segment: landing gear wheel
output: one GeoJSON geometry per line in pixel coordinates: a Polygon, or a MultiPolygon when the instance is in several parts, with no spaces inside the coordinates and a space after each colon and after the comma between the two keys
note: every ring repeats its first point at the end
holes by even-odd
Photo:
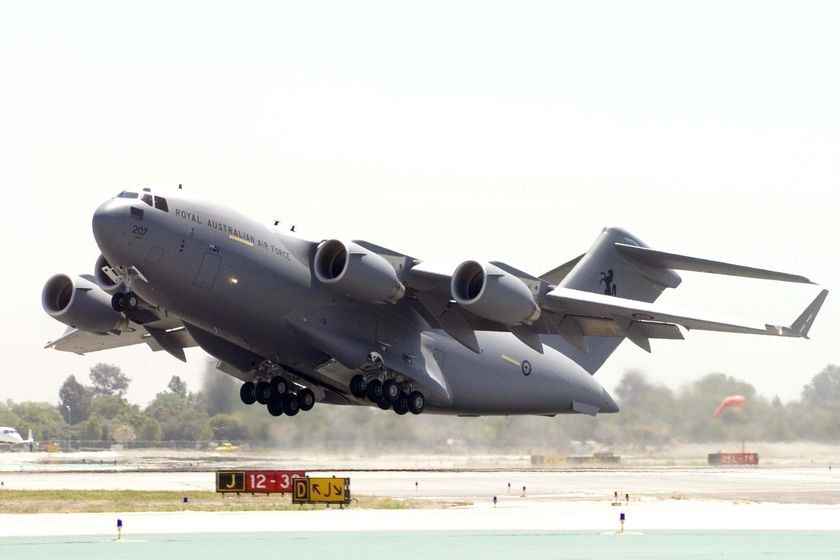
{"type": "Polygon", "coordinates": [[[268,403],[268,402],[271,397],[271,388],[269,382],[262,381],[257,383],[255,389],[255,398],[257,402],[264,405],[268,403]]]}
{"type": "Polygon", "coordinates": [[[368,399],[374,402],[379,402],[382,398],[382,385],[380,381],[374,379],[370,381],[367,385],[366,390],[366,395],[368,399]]]}
{"type": "Polygon", "coordinates": [[[123,294],[118,292],[113,295],[111,299],[111,305],[113,310],[119,312],[124,311],[122,300],[123,294]]]}
{"type": "Polygon", "coordinates": [[[391,408],[392,404],[391,402],[383,398],[383,399],[377,402],[377,406],[381,409],[384,410],[388,410],[391,408]]]}
{"type": "Polygon", "coordinates": [[[408,405],[409,411],[416,415],[422,413],[424,409],[425,405],[425,399],[422,393],[415,391],[410,393],[408,397],[408,405]]]}
{"type": "Polygon", "coordinates": [[[120,305],[124,311],[128,312],[135,311],[138,307],[139,303],[139,299],[137,295],[133,292],[129,291],[122,295],[120,299],[120,305]]]}
{"type": "Polygon", "coordinates": [[[399,387],[397,383],[394,379],[387,379],[382,385],[382,391],[383,399],[389,402],[393,402],[399,397],[401,392],[399,387]]]}
{"type": "Polygon", "coordinates": [[[255,386],[253,382],[250,381],[243,383],[240,389],[240,397],[242,402],[247,405],[252,405],[256,401],[255,386]]]}
{"type": "Polygon", "coordinates": [[[300,390],[297,395],[301,411],[307,411],[311,410],[314,406],[315,402],[315,396],[312,390],[305,388],[300,390]]]}
{"type": "Polygon", "coordinates": [[[267,404],[267,409],[270,414],[275,417],[279,416],[283,414],[283,397],[276,397],[269,400],[267,404]]]}
{"type": "Polygon", "coordinates": [[[350,382],[350,390],[354,397],[359,398],[364,398],[366,394],[366,386],[364,378],[361,374],[356,374],[358,375],[353,376],[350,382]]]}
{"type": "Polygon", "coordinates": [[[274,376],[270,382],[270,389],[272,398],[279,397],[283,395],[287,392],[288,386],[287,382],[283,377],[279,376],[274,376]]]}
{"type": "Polygon", "coordinates": [[[300,404],[297,395],[293,394],[286,394],[282,399],[282,408],[284,413],[289,416],[294,416],[299,412],[300,408],[300,404]]]}
{"type": "Polygon", "coordinates": [[[399,415],[404,415],[409,411],[408,402],[408,396],[403,393],[401,393],[397,400],[393,404],[393,411],[399,415]]]}

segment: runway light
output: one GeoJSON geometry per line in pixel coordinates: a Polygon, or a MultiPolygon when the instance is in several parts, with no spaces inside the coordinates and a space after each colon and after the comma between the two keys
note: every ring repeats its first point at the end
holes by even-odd
{"type": "Polygon", "coordinates": [[[229,280],[230,284],[234,285],[238,284],[238,278],[234,277],[231,277],[229,280]]]}

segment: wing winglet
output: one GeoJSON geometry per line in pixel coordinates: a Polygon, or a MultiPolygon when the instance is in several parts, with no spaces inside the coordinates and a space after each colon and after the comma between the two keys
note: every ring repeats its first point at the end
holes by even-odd
{"type": "Polygon", "coordinates": [[[768,331],[781,336],[787,336],[804,338],[808,339],[808,334],[811,327],[828,294],[828,290],[824,288],[817,296],[791,325],[790,327],[784,327],[767,325],[768,331]]]}

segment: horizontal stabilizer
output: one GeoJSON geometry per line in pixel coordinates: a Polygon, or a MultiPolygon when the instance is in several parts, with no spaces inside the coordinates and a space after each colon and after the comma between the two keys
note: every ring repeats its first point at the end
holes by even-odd
{"type": "Polygon", "coordinates": [[[624,257],[638,264],[656,268],[666,268],[689,271],[778,281],[814,284],[811,280],[802,276],[733,264],[654,250],[649,248],[619,243],[615,243],[616,250],[624,257]]]}

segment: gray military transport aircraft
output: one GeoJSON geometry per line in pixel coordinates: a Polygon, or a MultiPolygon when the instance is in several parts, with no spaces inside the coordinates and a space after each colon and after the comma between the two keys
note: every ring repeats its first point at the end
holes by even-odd
{"type": "Polygon", "coordinates": [[[92,275],[50,277],[42,291],[42,304],[48,315],[70,326],[62,337],[46,347],[78,354],[141,343],[185,361],[184,348],[198,346],[219,361],[218,369],[241,380],[241,401],[264,404],[272,415],[295,415],[317,403],[375,406],[401,414],[427,412],[468,416],[618,412],[617,404],[593,376],[624,338],[650,352],[650,339],[683,339],[680,328],[805,338],[828,292],[823,289],[790,326],[742,323],[694,314],[688,315],[653,304],[665,288],[675,288],[682,282],[675,269],[789,282],[812,283],[804,277],[653,250],[622,228],[605,228],[586,253],[542,275],[534,276],[501,262],[466,261],[451,271],[366,241],[308,240],[293,231],[255,221],[223,206],[202,202],[177,189],[167,193],[138,188],[125,190],[96,209],[91,226],[101,252],[92,275]]]}

